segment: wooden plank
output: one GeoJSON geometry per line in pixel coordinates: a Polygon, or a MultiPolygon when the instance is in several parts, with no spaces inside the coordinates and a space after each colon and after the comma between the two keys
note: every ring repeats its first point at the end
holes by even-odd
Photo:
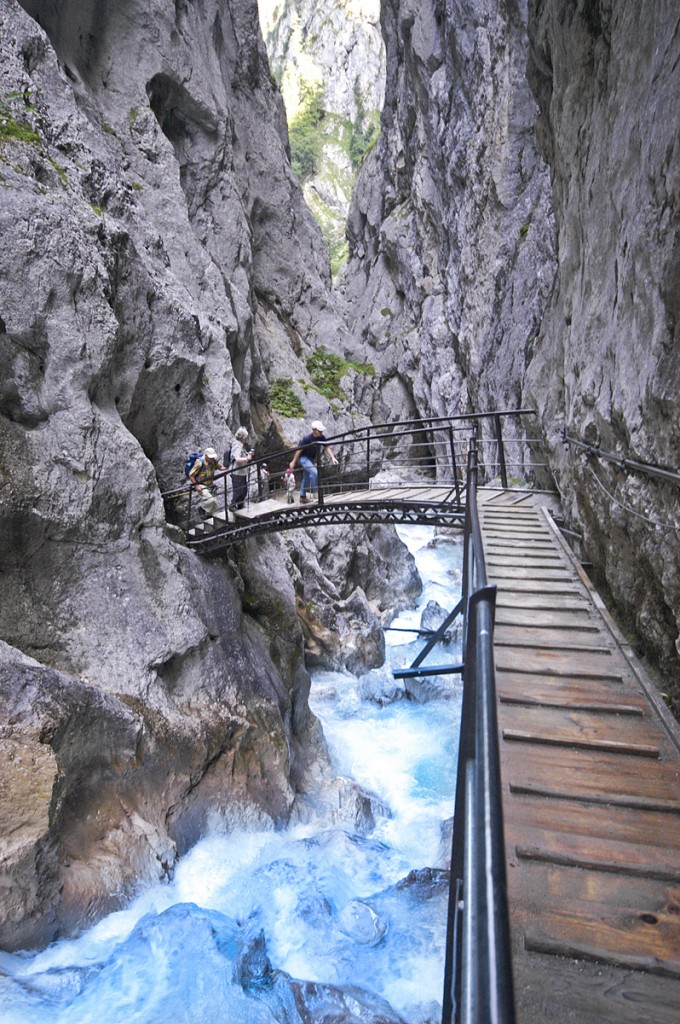
{"type": "Polygon", "coordinates": [[[485,546],[497,546],[520,547],[527,534],[532,535],[534,539],[555,553],[559,551],[554,542],[539,524],[531,528],[528,523],[522,531],[516,531],[511,527],[500,524],[496,525],[482,524],[483,537],[485,546]],[[515,531],[520,536],[514,536],[515,531]]]}
{"type": "Polygon", "coordinates": [[[587,751],[600,752],[605,752],[630,756],[657,758],[661,756],[658,747],[624,743],[616,741],[581,739],[574,736],[561,736],[532,733],[524,730],[502,729],[502,736],[503,740],[552,746],[565,746],[587,751]]]}
{"type": "Polygon", "coordinates": [[[482,499],[483,507],[492,506],[514,507],[523,505],[534,506],[534,500],[535,492],[523,492],[512,490],[502,490],[494,491],[488,490],[478,491],[478,499],[482,499]]]}
{"type": "Polygon", "coordinates": [[[543,521],[538,512],[534,511],[523,513],[487,510],[480,515],[480,521],[484,529],[491,528],[508,528],[512,529],[514,525],[529,526],[538,528],[544,525],[543,521]]]}
{"type": "Polygon", "coordinates": [[[678,914],[680,910],[680,889],[674,883],[597,871],[580,870],[536,862],[515,872],[515,923],[524,926],[527,948],[565,955],[573,955],[680,978],[680,943],[678,939],[678,914]]]}
{"type": "Polygon", "coordinates": [[[543,786],[539,783],[522,784],[510,782],[508,789],[513,796],[520,795],[530,796],[534,798],[546,798],[557,801],[576,800],[599,806],[606,809],[603,813],[618,813],[622,808],[645,812],[653,811],[670,815],[680,815],[680,800],[669,799],[660,797],[608,793],[606,794],[566,791],[557,786],[543,786]]]}
{"type": "Polygon", "coordinates": [[[566,581],[573,579],[573,575],[568,567],[562,564],[556,566],[540,567],[533,565],[522,566],[517,564],[513,565],[507,563],[499,564],[488,561],[487,566],[488,575],[490,579],[496,579],[498,575],[506,578],[510,577],[514,584],[523,580],[534,582],[553,580],[566,581]]]}
{"type": "Polygon", "coordinates": [[[631,843],[624,848],[619,844],[610,843],[596,848],[590,839],[586,844],[580,845],[568,836],[560,836],[557,845],[542,841],[547,837],[541,837],[541,841],[536,845],[527,845],[527,840],[515,846],[514,855],[518,860],[535,861],[554,864],[559,866],[581,868],[680,883],[680,862],[668,864],[660,861],[661,850],[655,849],[651,858],[641,856],[639,848],[631,843]]]}
{"type": "Polygon", "coordinates": [[[354,490],[345,492],[335,493],[328,495],[324,494],[324,500],[326,504],[339,504],[361,500],[368,494],[371,494],[365,490],[354,490]]]}
{"type": "Polygon", "coordinates": [[[390,487],[385,489],[374,488],[368,491],[358,492],[352,500],[359,502],[377,502],[395,500],[402,500],[405,492],[399,488],[390,487]]]}
{"type": "Polygon", "coordinates": [[[530,659],[525,651],[511,648],[499,647],[496,652],[496,667],[500,670],[508,670],[518,673],[544,674],[550,676],[561,676],[571,678],[595,678],[622,679],[627,670],[622,658],[614,656],[612,652],[599,651],[586,653],[581,651],[558,651],[547,649],[535,649],[530,659]]]}
{"type": "Polygon", "coordinates": [[[541,518],[541,512],[540,507],[533,503],[529,505],[525,503],[517,505],[512,505],[482,502],[478,508],[480,519],[484,520],[497,518],[509,521],[514,519],[541,518]]]}
{"type": "Polygon", "coordinates": [[[525,623],[506,623],[498,620],[494,632],[494,643],[498,646],[514,646],[518,648],[550,647],[554,649],[585,650],[608,650],[615,646],[612,638],[594,626],[590,628],[579,626],[566,627],[536,626],[525,623]]]}
{"type": "Polygon", "coordinates": [[[547,556],[553,558],[555,550],[554,545],[548,542],[538,541],[533,542],[529,548],[524,542],[506,539],[502,541],[486,537],[484,543],[485,557],[501,556],[512,557],[524,556],[538,558],[547,556]]]}
{"type": "Polygon", "coordinates": [[[588,601],[587,595],[584,591],[561,593],[550,592],[534,594],[530,592],[512,592],[501,589],[497,593],[496,609],[508,608],[538,611],[544,609],[550,611],[556,611],[565,613],[592,614],[592,603],[588,601]]]}
{"type": "Polygon", "coordinates": [[[567,849],[572,852],[580,842],[588,846],[592,839],[596,843],[618,844],[637,850],[641,858],[648,860],[661,856],[667,864],[680,865],[680,815],[620,807],[613,813],[605,813],[600,805],[568,800],[561,800],[558,807],[553,800],[515,794],[510,802],[511,812],[508,820],[510,845],[525,842],[558,847],[562,841],[568,844],[567,849]]]}
{"type": "Polygon", "coordinates": [[[554,956],[526,950],[523,936],[517,928],[514,943],[514,960],[516,1019],[519,1024],[635,1024],[678,1024],[679,986],[677,980],[637,971],[632,972],[612,964],[554,956]]]}
{"type": "Polygon", "coordinates": [[[573,743],[610,743],[613,749],[625,751],[653,751],[656,757],[659,753],[659,744],[663,742],[663,734],[656,723],[648,718],[643,721],[629,716],[619,717],[611,707],[608,714],[592,714],[587,710],[570,710],[552,706],[516,706],[507,702],[500,712],[502,735],[515,740],[523,736],[538,737],[533,742],[543,741],[573,743]]]}
{"type": "Polygon", "coordinates": [[[559,554],[550,552],[530,552],[516,551],[512,552],[491,550],[493,551],[486,552],[485,559],[488,568],[492,566],[531,567],[542,568],[566,567],[564,561],[559,554]]]}
{"type": "Polygon", "coordinates": [[[645,715],[646,705],[642,700],[636,704],[630,699],[613,698],[607,702],[598,696],[576,697],[559,696],[551,692],[549,695],[531,696],[524,694],[507,694],[499,690],[499,701],[503,704],[520,706],[529,708],[534,707],[550,707],[573,711],[587,711],[598,714],[602,713],[622,715],[632,715],[640,717],[645,715]]]}
{"type": "Polygon", "coordinates": [[[587,594],[582,586],[567,578],[564,582],[549,580],[545,581],[521,580],[523,579],[513,580],[512,578],[495,575],[493,581],[498,588],[513,596],[513,600],[515,594],[554,594],[574,597],[576,595],[581,594],[587,598],[587,594]]]}
{"type": "MultiPolygon", "coordinates": [[[[528,951],[546,953],[557,956],[608,964],[633,972],[640,971],[680,981],[680,967],[677,962],[661,956],[655,951],[656,945],[647,950],[642,942],[642,952],[636,952],[635,940],[639,935],[633,935],[625,949],[621,948],[624,943],[615,941],[620,937],[618,922],[610,925],[606,934],[603,925],[597,930],[592,922],[585,922],[576,920],[571,936],[556,938],[537,928],[528,928],[525,935],[525,946],[528,951]],[[610,940],[609,948],[605,948],[607,934],[610,940]]],[[[551,920],[545,912],[540,917],[543,925],[559,927],[563,920],[555,915],[551,920]]]]}
{"type": "Polygon", "coordinates": [[[640,706],[648,706],[637,687],[623,679],[598,677],[597,679],[562,676],[547,676],[538,672],[517,672],[497,667],[496,672],[497,691],[498,695],[541,700],[594,701],[604,703],[610,702],[640,703],[640,706]]]}
{"type": "Polygon", "coordinates": [[[558,629],[562,632],[578,632],[603,635],[602,628],[590,609],[583,605],[569,609],[555,609],[542,607],[534,608],[518,607],[496,603],[496,625],[495,636],[506,635],[506,633],[499,633],[501,629],[506,630],[508,637],[513,632],[525,629],[531,629],[537,632],[548,632],[558,629]]]}
{"type": "Polygon", "coordinates": [[[666,809],[670,803],[680,806],[680,777],[677,763],[653,759],[646,761],[645,772],[641,771],[637,758],[625,758],[604,751],[595,753],[568,747],[552,747],[547,750],[528,744],[509,743],[503,746],[503,775],[510,786],[520,792],[531,792],[563,798],[594,799],[605,803],[618,800],[625,806],[633,806],[642,799],[641,806],[660,807],[662,801],[666,809]]]}

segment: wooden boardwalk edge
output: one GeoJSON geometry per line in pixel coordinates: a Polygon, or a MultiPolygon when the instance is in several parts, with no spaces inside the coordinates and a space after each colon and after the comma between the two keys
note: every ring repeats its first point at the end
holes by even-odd
{"type": "Polygon", "coordinates": [[[564,1020],[578,1024],[676,1024],[680,1017],[680,728],[572,552],[543,501],[508,496],[510,505],[495,493],[490,515],[482,493],[479,503],[489,582],[498,587],[497,641],[495,651],[508,885],[518,1024],[546,1024],[564,1020]],[[547,557],[522,557],[539,548],[547,557]],[[549,562],[549,580],[531,579],[543,575],[549,562]]]}

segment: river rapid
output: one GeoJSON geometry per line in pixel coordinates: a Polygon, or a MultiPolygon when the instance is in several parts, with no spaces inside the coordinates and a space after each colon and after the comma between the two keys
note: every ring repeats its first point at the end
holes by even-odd
{"type": "MultiPolygon", "coordinates": [[[[372,813],[356,828],[323,813],[283,831],[214,832],[201,840],[179,863],[171,880],[147,889],[125,909],[112,914],[74,940],[60,940],[39,953],[0,954],[0,1024],[213,1024],[312,1024],[325,1018],[345,1024],[434,1024],[440,1019],[448,884],[444,868],[449,846],[442,825],[452,815],[461,695],[459,676],[437,676],[406,689],[393,678],[390,667],[410,664],[422,645],[410,633],[387,631],[387,666],[361,677],[331,672],[314,673],[310,702],[323,727],[335,772],[372,794],[372,813]]],[[[398,531],[415,558],[424,586],[418,607],[403,613],[391,625],[403,629],[419,625],[422,609],[432,599],[450,611],[459,598],[462,549],[457,535],[435,537],[433,527],[407,527],[398,531]]],[[[461,648],[454,642],[431,653],[429,664],[458,662],[461,648]]]]}

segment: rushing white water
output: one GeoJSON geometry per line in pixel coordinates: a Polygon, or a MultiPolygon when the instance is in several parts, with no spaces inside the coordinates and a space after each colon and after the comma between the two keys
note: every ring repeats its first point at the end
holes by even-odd
{"type": "MultiPolygon", "coordinates": [[[[376,816],[375,826],[354,831],[323,819],[290,830],[211,834],[182,859],[171,882],[150,888],[124,910],[110,915],[77,939],[58,941],[42,952],[0,956],[0,1024],[160,1024],[165,1021],[298,1024],[323,1012],[337,996],[305,987],[306,1016],[301,1016],[292,978],[324,985],[365,989],[366,999],[354,989],[345,997],[346,1020],[402,1019],[412,1024],[438,1021],[440,1015],[447,888],[443,873],[421,871],[443,862],[441,824],[452,815],[461,685],[457,676],[443,676],[417,691],[417,701],[407,699],[387,668],[361,677],[323,671],[314,676],[310,703],[322,722],[335,770],[371,792],[390,813],[376,816]]],[[[402,614],[393,626],[418,626],[422,608],[433,598],[449,611],[458,599],[460,547],[456,542],[435,542],[432,528],[410,527],[399,532],[415,556],[424,585],[419,607],[402,614]]],[[[387,632],[388,665],[411,663],[422,644],[407,633],[387,632]]],[[[431,654],[428,663],[455,662],[461,653],[452,646],[431,654]]]]}

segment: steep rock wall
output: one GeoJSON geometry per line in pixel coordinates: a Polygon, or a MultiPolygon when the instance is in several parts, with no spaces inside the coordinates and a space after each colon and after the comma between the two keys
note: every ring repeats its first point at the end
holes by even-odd
{"type": "Polygon", "coordinates": [[[665,483],[586,456],[579,449],[561,444],[561,431],[619,456],[680,472],[680,139],[680,10],[669,0],[649,5],[589,0],[565,3],[530,2],[531,55],[530,77],[541,108],[539,132],[551,168],[560,257],[556,285],[529,370],[528,391],[539,410],[550,445],[552,466],[574,525],[583,531],[586,551],[601,582],[607,585],[623,616],[664,671],[667,686],[680,714],[680,564],[678,484],[665,483]]]}
{"type": "MultiPolygon", "coordinates": [[[[344,331],[334,305],[324,244],[288,166],[283,110],[268,71],[254,2],[56,2],[0,0],[0,579],[2,741],[11,752],[2,772],[3,810],[0,826],[0,881],[13,896],[0,909],[0,946],[40,944],[102,914],[142,880],[162,875],[216,816],[224,821],[284,822],[307,778],[324,772],[326,749],[307,703],[308,679],[290,564],[277,540],[252,541],[239,560],[203,562],[182,548],[165,524],[160,489],[177,483],[186,451],[214,442],[219,448],[241,422],[275,445],[298,438],[303,423],[278,419],[270,410],[268,381],[283,371],[305,378],[301,355],[344,331]],[[267,600],[258,595],[264,564],[267,568],[267,600]]],[[[308,412],[333,421],[327,401],[315,393],[308,412]]]]}
{"type": "Polygon", "coordinates": [[[350,258],[343,283],[358,347],[368,346],[381,375],[380,388],[365,391],[362,407],[377,420],[389,409],[405,416],[527,406],[538,410],[551,473],[561,489],[571,526],[584,535],[583,553],[592,563],[597,582],[610,590],[621,615],[664,673],[664,684],[678,706],[680,603],[677,487],[591,460],[562,444],[562,430],[620,456],[679,470],[678,443],[680,248],[678,244],[678,10],[670,0],[653,5],[603,0],[472,2],[384,0],[381,18],[387,53],[386,99],[380,142],[363,166],[348,222],[350,258]]]}
{"type": "Polygon", "coordinates": [[[400,415],[447,414],[483,408],[518,406],[523,402],[523,375],[554,279],[554,235],[547,168],[537,154],[533,130],[537,109],[525,78],[527,47],[526,4],[479,2],[413,4],[411,0],[386,0],[381,11],[387,58],[387,87],[380,142],[364,163],[348,222],[350,257],[344,285],[353,320],[355,342],[368,347],[382,376],[380,397],[367,396],[378,419],[389,410],[400,415]]]}

